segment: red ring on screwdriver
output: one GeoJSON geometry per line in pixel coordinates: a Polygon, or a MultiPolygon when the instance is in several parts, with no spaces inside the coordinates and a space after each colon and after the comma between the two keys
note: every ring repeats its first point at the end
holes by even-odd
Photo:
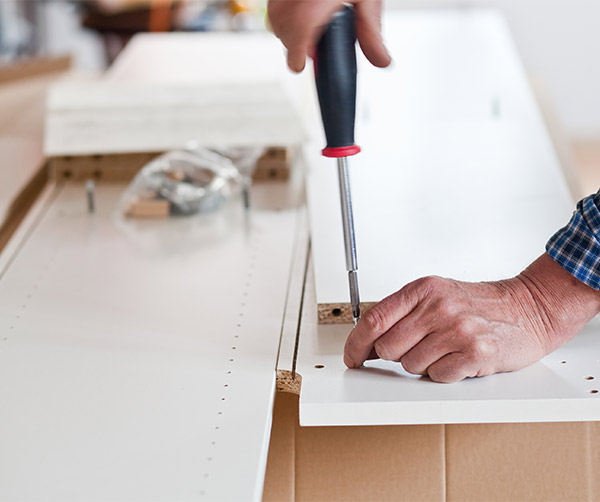
{"type": "Polygon", "coordinates": [[[350,145],[352,146],[338,147],[327,147],[322,150],[322,155],[326,157],[335,158],[345,157],[354,155],[360,152],[361,148],[357,145],[350,145]]]}

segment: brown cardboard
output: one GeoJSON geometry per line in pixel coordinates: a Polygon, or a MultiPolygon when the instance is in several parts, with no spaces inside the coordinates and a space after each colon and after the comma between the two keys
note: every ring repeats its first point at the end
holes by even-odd
{"type": "Polygon", "coordinates": [[[592,500],[589,431],[592,425],[588,423],[532,423],[528,424],[475,424],[446,426],[447,497],[448,501],[559,501],[592,500]]]}
{"type": "Polygon", "coordinates": [[[264,488],[263,493],[263,501],[294,501],[295,467],[294,459],[295,453],[295,431],[298,426],[298,395],[285,392],[277,392],[274,407],[274,411],[264,488]]]}
{"type": "Polygon", "coordinates": [[[353,501],[440,501],[444,500],[443,426],[428,426],[323,427],[306,427],[298,429],[296,443],[296,501],[336,500],[353,501]]]}
{"type": "Polygon", "coordinates": [[[590,423],[589,431],[590,451],[590,466],[589,470],[591,478],[591,492],[594,500],[600,500],[600,422],[590,423]]]}
{"type": "Polygon", "coordinates": [[[263,500],[296,501],[349,500],[444,501],[444,479],[443,426],[329,427],[298,427],[298,396],[290,393],[277,393],[263,500]]]}
{"type": "Polygon", "coordinates": [[[600,500],[600,422],[508,424],[480,424],[417,426],[331,427],[298,427],[298,395],[278,392],[265,486],[264,500],[297,501],[348,501],[355,500],[519,502],[526,501],[587,501],[600,500]]]}

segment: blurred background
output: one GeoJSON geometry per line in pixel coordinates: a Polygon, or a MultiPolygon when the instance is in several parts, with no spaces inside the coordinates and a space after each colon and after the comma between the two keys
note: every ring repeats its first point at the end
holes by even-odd
{"type": "MultiPolygon", "coordinates": [[[[72,68],[99,72],[110,64],[133,34],[140,32],[186,31],[265,30],[266,0],[0,0],[0,67],[28,58],[70,56],[72,68]]],[[[523,61],[544,110],[554,128],[558,129],[575,163],[588,164],[600,157],[600,66],[595,62],[600,50],[600,2],[596,0],[387,0],[386,9],[473,8],[497,8],[505,14],[523,61]]]]}

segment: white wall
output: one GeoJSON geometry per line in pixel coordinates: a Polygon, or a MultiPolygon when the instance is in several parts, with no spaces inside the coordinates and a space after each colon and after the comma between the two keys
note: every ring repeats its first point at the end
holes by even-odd
{"type": "Polygon", "coordinates": [[[564,129],[572,139],[600,138],[600,0],[387,0],[387,8],[425,8],[429,7],[498,8],[504,12],[508,20],[520,53],[530,75],[542,83],[553,102],[564,129]]]}

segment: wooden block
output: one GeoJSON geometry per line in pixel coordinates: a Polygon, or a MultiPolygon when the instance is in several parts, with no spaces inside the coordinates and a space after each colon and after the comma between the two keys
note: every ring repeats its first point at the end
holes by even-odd
{"type": "Polygon", "coordinates": [[[130,217],[137,218],[164,218],[169,216],[169,201],[165,200],[139,199],[132,202],[127,208],[125,214],[130,217]]]}
{"type": "Polygon", "coordinates": [[[264,181],[268,180],[277,181],[284,181],[289,179],[291,159],[292,155],[291,148],[286,148],[274,147],[272,148],[267,148],[263,155],[258,159],[253,176],[254,181],[264,181]]]}

